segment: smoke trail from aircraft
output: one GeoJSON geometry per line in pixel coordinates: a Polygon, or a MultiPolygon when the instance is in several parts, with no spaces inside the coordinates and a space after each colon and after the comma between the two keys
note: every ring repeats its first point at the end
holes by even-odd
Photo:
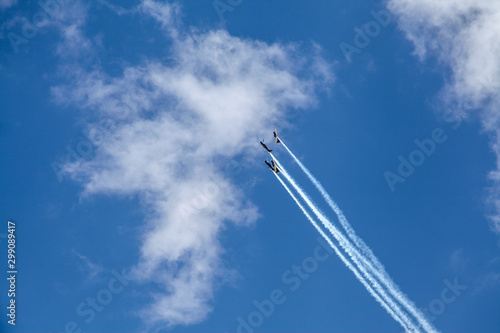
{"type": "Polygon", "coordinates": [[[345,229],[348,236],[367,257],[370,262],[369,265],[373,272],[387,288],[392,295],[414,316],[422,327],[429,332],[436,332],[436,330],[428,321],[420,310],[415,305],[399,288],[392,280],[385,270],[384,266],[380,262],[373,252],[355,232],[338,206],[333,200],[321,184],[290,150],[280,137],[280,142],[287,151],[318,190],[337,216],[343,228],[345,229]]]}
{"type": "Polygon", "coordinates": [[[364,277],[359,273],[358,269],[351,264],[346,257],[342,254],[338,248],[324,232],[306,210],[304,207],[279,176],[275,173],[273,173],[282,185],[298,206],[306,217],[314,227],[320,234],[330,246],[346,266],[353,272],[356,277],[363,285],[368,291],[387,312],[407,331],[410,329],[407,326],[399,317],[388,305],[373,289],[368,283],[364,277]]]}
{"type": "Polygon", "coordinates": [[[304,173],[305,173],[321,194],[325,200],[336,214],[342,226],[346,231],[349,237],[372,262],[375,267],[384,275],[388,278],[388,277],[383,266],[375,256],[371,250],[364,242],[356,233],[345,217],[343,213],[324,188],[321,184],[312,174],[291,151],[281,139],[279,140],[283,146],[299,166],[304,173]]]}
{"type": "Polygon", "coordinates": [[[280,171],[311,209],[317,217],[336,239],[352,260],[363,274],[370,282],[375,289],[384,299],[390,307],[405,324],[405,329],[409,328],[412,332],[418,330],[412,321],[401,309],[386,292],[375,278],[367,271],[367,267],[359,261],[361,260],[367,263],[367,261],[352,245],[343,235],[319,210],[304,192],[296,183],[290,175],[286,171],[276,158],[270,153],[277,165],[280,171]]]}

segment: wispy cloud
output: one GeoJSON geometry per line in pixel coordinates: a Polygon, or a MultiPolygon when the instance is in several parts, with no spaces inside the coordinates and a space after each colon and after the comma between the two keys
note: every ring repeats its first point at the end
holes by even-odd
{"type": "Polygon", "coordinates": [[[448,266],[455,272],[453,273],[462,273],[465,269],[467,266],[469,259],[464,252],[465,252],[463,248],[459,248],[461,249],[457,249],[450,255],[449,262],[448,266]]]}
{"type": "Polygon", "coordinates": [[[256,138],[271,130],[276,122],[285,120],[289,110],[315,105],[315,90],[326,81],[333,80],[328,65],[321,57],[319,47],[314,46],[306,53],[297,45],[271,44],[232,36],[225,30],[186,33],[172,18],[171,12],[179,9],[168,4],[145,0],[137,11],[141,19],[155,19],[173,41],[169,64],[154,60],[136,66],[125,68],[121,76],[113,77],[100,70],[74,72],[74,83],[53,88],[55,99],[61,103],[73,103],[90,110],[97,110],[100,116],[112,119],[116,125],[106,135],[92,160],[67,164],[64,172],[85,184],[84,196],[99,193],[139,196],[144,204],[147,223],[141,249],[141,258],[134,271],[137,278],[156,283],[162,291],[152,294],[152,306],[141,313],[150,322],[163,322],[170,325],[195,323],[203,320],[210,311],[216,283],[230,268],[220,259],[224,251],[218,238],[228,223],[244,226],[255,222],[259,215],[257,209],[223,171],[225,163],[237,157],[253,157],[256,138]]]}
{"type": "Polygon", "coordinates": [[[498,55],[500,51],[500,2],[492,0],[445,0],[441,1],[425,0],[389,0],[388,8],[398,17],[400,27],[408,39],[414,43],[416,53],[422,60],[429,56],[435,56],[445,65],[451,69],[451,74],[446,78],[447,83],[441,94],[445,107],[453,109],[457,117],[467,117],[480,110],[479,115],[485,129],[491,133],[492,147],[497,159],[497,169],[489,174],[492,184],[490,201],[494,210],[490,219],[492,228],[495,232],[500,233],[500,59],[498,55]]]}
{"type": "Polygon", "coordinates": [[[3,10],[7,9],[7,8],[11,7],[17,3],[17,0],[0,0],[0,9],[3,10]]]}
{"type": "Polygon", "coordinates": [[[165,5],[164,3],[159,2],[151,0],[142,0],[141,4],[138,8],[141,12],[152,17],[158,21],[161,25],[163,29],[174,37],[177,37],[178,31],[177,29],[180,27],[181,22],[177,19],[181,14],[180,8],[177,4],[173,3],[165,5]]]}
{"type": "Polygon", "coordinates": [[[81,254],[75,250],[71,251],[75,257],[78,258],[78,263],[79,269],[83,272],[87,274],[88,281],[89,280],[91,280],[96,276],[103,271],[103,270],[102,266],[93,263],[85,256],[81,254]]]}
{"type": "Polygon", "coordinates": [[[39,1],[28,10],[32,13],[19,12],[0,24],[0,39],[7,37],[13,49],[16,53],[23,48],[27,47],[30,41],[40,35],[46,33],[51,29],[55,29],[61,36],[61,43],[54,49],[59,56],[88,56],[85,53],[91,49],[91,40],[85,37],[81,30],[86,23],[90,6],[82,1],[78,0],[72,1],[39,1]]]}
{"type": "Polygon", "coordinates": [[[81,1],[74,1],[70,2],[64,2],[64,4],[60,6],[59,10],[55,12],[54,18],[49,22],[48,26],[55,27],[57,28],[61,35],[61,41],[57,46],[56,51],[59,56],[69,57],[84,56],[88,56],[88,53],[91,51],[93,44],[90,38],[87,38],[82,30],[87,22],[90,6],[81,1]]]}
{"type": "Polygon", "coordinates": [[[485,273],[480,274],[475,281],[474,289],[472,291],[472,296],[476,296],[480,295],[484,293],[490,293],[498,291],[500,288],[500,274],[498,270],[485,273]]]}

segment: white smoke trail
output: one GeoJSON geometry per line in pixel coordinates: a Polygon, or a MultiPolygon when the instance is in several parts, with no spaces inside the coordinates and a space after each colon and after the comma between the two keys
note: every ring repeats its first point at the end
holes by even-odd
{"type": "Polygon", "coordinates": [[[395,320],[407,331],[410,329],[407,326],[387,304],[373,289],[366,280],[359,272],[348,260],[340,251],[331,240],[323,231],[318,225],[317,223],[310,215],[284,182],[277,174],[273,172],[273,173],[289,194],[301,210],[306,217],[314,227],[331,247],[346,266],[353,272],[356,277],[363,285],[368,291],[395,320]]]}
{"type": "Polygon", "coordinates": [[[373,286],[377,292],[381,295],[391,308],[405,323],[410,331],[418,331],[412,320],[408,317],[386,292],[379,283],[367,270],[366,266],[359,261],[363,260],[366,264],[366,260],[339,231],[319,210],[304,192],[296,183],[279,162],[272,154],[271,155],[277,164],[280,171],[288,181],[295,189],[312,210],[325,227],[327,228],[354,262],[358,268],[373,286]]]}
{"type": "Polygon", "coordinates": [[[280,137],[280,142],[303,171],[319,191],[325,200],[336,214],[341,224],[346,231],[349,237],[368,258],[370,262],[369,265],[373,272],[387,288],[392,295],[413,315],[424,329],[429,332],[436,332],[436,330],[428,321],[423,314],[415,305],[399,288],[392,280],[385,270],[384,266],[380,262],[373,252],[355,232],[338,206],[333,200],[321,184],[290,150],[280,137]]]}
{"type": "Polygon", "coordinates": [[[343,213],[324,188],[321,184],[291,151],[280,138],[280,141],[284,147],[306,175],[319,191],[325,200],[336,214],[343,228],[346,230],[347,234],[351,239],[369,259],[377,269],[389,279],[384,267],[375,256],[371,250],[364,242],[361,238],[357,235],[352,227],[345,217],[343,213]]]}

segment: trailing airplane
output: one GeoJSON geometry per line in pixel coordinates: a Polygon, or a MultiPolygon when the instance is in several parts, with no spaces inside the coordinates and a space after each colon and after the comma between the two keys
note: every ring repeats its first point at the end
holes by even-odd
{"type": "Polygon", "coordinates": [[[274,159],[273,159],[270,164],[266,159],[265,161],[266,165],[272,170],[276,173],[279,173],[279,170],[276,165],[274,161],[274,159]]]}
{"type": "Polygon", "coordinates": [[[281,142],[278,137],[277,134],[277,130],[275,129],[273,133],[275,138],[276,143],[280,143],[281,142]]]}
{"type": "Polygon", "coordinates": [[[261,142],[260,140],[260,144],[269,152],[272,152],[272,150],[270,150],[264,142],[264,140],[262,140],[261,142]]]}
{"type": "Polygon", "coordinates": [[[274,169],[273,170],[277,173],[279,173],[280,172],[274,160],[274,157],[271,162],[274,169]]]}

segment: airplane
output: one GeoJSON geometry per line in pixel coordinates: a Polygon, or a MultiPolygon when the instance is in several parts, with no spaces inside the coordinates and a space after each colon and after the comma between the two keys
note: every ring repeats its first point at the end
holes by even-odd
{"type": "Polygon", "coordinates": [[[265,161],[266,165],[272,170],[276,173],[279,173],[279,170],[276,165],[274,161],[274,159],[273,159],[270,164],[266,159],[265,161]]]}
{"type": "Polygon", "coordinates": [[[271,162],[274,169],[273,170],[277,173],[279,173],[280,172],[278,168],[277,167],[277,166],[274,161],[274,157],[271,162]]]}
{"type": "Polygon", "coordinates": [[[264,140],[262,140],[261,142],[260,140],[260,144],[269,152],[272,152],[272,150],[270,150],[264,142],[264,140]]]}
{"type": "Polygon", "coordinates": [[[280,141],[277,135],[277,130],[275,129],[273,133],[276,141],[276,143],[280,143],[280,141]]]}

